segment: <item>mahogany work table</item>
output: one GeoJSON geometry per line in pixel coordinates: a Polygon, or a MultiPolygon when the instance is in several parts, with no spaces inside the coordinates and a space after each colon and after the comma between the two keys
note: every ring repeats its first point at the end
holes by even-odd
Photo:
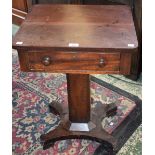
{"type": "Polygon", "coordinates": [[[102,128],[101,123],[101,119],[116,111],[115,106],[108,105],[91,110],[90,105],[91,104],[90,95],[89,74],[121,74],[125,75],[130,74],[131,58],[133,53],[137,51],[138,44],[134,25],[130,8],[128,6],[120,5],[50,5],[36,5],[27,16],[13,40],[13,47],[18,51],[21,70],[27,72],[43,72],[66,73],[68,94],[68,108],[64,108],[61,104],[53,102],[50,107],[55,114],[60,114],[61,122],[56,129],[40,137],[44,144],[45,149],[57,140],[71,138],[85,138],[95,140],[101,142],[107,141],[114,146],[115,145],[115,141],[112,136],[105,132],[102,128]]]}

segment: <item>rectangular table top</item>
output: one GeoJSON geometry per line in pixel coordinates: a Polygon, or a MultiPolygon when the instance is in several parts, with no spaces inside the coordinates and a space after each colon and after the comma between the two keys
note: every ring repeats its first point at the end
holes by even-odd
{"type": "Polygon", "coordinates": [[[116,49],[120,50],[125,49],[129,51],[135,51],[138,45],[134,24],[131,11],[129,7],[124,5],[35,5],[32,10],[27,16],[21,27],[13,40],[13,47],[17,49],[34,48],[64,49],[64,50],[71,49],[86,50],[103,49],[103,50],[110,49],[116,49]]]}

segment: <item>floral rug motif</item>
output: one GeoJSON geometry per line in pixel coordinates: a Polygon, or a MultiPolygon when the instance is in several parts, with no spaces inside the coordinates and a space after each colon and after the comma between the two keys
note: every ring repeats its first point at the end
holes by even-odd
{"type": "MultiPolygon", "coordinates": [[[[24,73],[20,71],[18,59],[16,51],[14,51],[13,54],[13,113],[13,121],[12,125],[13,133],[13,144],[12,148],[13,150],[13,155],[89,155],[93,154],[95,150],[99,145],[99,143],[86,140],[80,140],[76,139],[59,141],[55,143],[54,147],[43,151],[40,142],[40,135],[49,131],[55,128],[59,125],[60,119],[54,115],[50,113],[48,108],[48,104],[54,100],[56,100],[63,104],[67,104],[67,91],[66,78],[64,74],[30,73],[24,73]]],[[[112,102],[116,103],[118,107],[117,115],[116,116],[103,119],[102,124],[104,128],[108,133],[112,133],[117,127],[133,109],[135,107],[135,103],[127,98],[124,97],[94,82],[91,82],[91,96],[93,99],[92,109],[96,104],[109,104],[112,102]]]]}

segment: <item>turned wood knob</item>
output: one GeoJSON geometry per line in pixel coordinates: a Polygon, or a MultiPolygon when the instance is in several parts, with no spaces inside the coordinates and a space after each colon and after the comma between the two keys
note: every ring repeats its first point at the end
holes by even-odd
{"type": "Polygon", "coordinates": [[[44,58],[43,56],[42,63],[46,66],[47,66],[51,64],[51,58],[49,56],[45,56],[44,58]]]}
{"type": "Polygon", "coordinates": [[[101,58],[99,62],[99,66],[102,67],[104,66],[105,62],[103,58],[101,58]]]}

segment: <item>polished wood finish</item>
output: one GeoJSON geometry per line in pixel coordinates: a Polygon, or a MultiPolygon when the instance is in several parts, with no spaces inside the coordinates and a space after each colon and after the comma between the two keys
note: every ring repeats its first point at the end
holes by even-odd
{"type": "Polygon", "coordinates": [[[24,21],[27,14],[31,9],[32,5],[32,0],[12,0],[12,20],[13,24],[20,25],[21,25],[23,21],[24,21]]]}
{"type": "MultiPolygon", "coordinates": [[[[45,51],[30,51],[28,52],[23,52],[24,56],[24,59],[27,59],[27,63],[21,61],[23,67],[25,65],[24,69],[21,70],[26,71],[36,71],[49,72],[62,73],[60,72],[67,73],[79,73],[83,74],[94,73],[118,73],[118,74],[124,70],[120,71],[120,53],[108,53],[88,52],[65,52],[45,51]],[[48,62],[43,59],[47,58],[48,62]]],[[[124,69],[128,64],[130,68],[130,60],[129,63],[125,65],[124,63],[123,65],[124,69]]],[[[126,73],[128,74],[131,72],[128,70],[126,70],[126,73]]]]}
{"type": "Polygon", "coordinates": [[[13,8],[12,9],[12,18],[13,24],[20,25],[22,25],[20,24],[24,21],[27,14],[26,12],[13,8]]]}
{"type": "Polygon", "coordinates": [[[134,54],[133,53],[132,60],[131,71],[131,75],[127,77],[133,78],[131,79],[136,80],[139,76],[142,71],[142,0],[136,0],[134,1],[133,2],[133,14],[136,31],[138,39],[138,44],[139,44],[138,48],[138,52],[134,54]]]}
{"type": "Polygon", "coordinates": [[[131,65],[128,64],[131,64],[131,59],[132,55],[129,53],[124,53],[126,54],[122,54],[121,57],[120,68],[121,74],[126,75],[128,75],[130,73],[131,65]]]}
{"type": "MultiPolygon", "coordinates": [[[[131,72],[130,76],[126,76],[131,79],[136,80],[138,77],[142,70],[142,1],[140,0],[27,0],[28,11],[29,10],[30,12],[33,3],[34,4],[85,4],[102,5],[108,5],[110,4],[115,5],[119,5],[124,4],[130,6],[131,10],[132,10],[132,14],[134,18],[134,22],[136,29],[137,34],[139,43],[138,53],[133,54],[132,59],[131,68],[131,72]]],[[[18,8],[17,6],[15,7],[13,8],[13,23],[20,25],[23,21],[25,18],[25,13],[28,14],[25,11],[23,16],[20,16],[21,13],[20,12],[16,13],[14,13],[15,10],[14,9],[16,8],[17,10],[22,10],[22,8],[27,3],[23,4],[19,5],[19,3],[24,3],[22,2],[17,2],[17,0],[13,0],[13,3],[18,3],[18,8]],[[21,9],[20,8],[21,6],[21,9]]],[[[22,1],[24,0],[19,0],[22,1]]]]}
{"type": "Polygon", "coordinates": [[[126,75],[130,74],[131,62],[132,54],[136,53],[138,45],[135,29],[130,8],[127,6],[116,5],[118,6],[108,5],[107,6],[87,5],[36,5],[28,15],[25,21],[13,40],[13,47],[17,49],[19,54],[19,59],[22,71],[29,71],[33,72],[37,71],[44,72],[61,72],[67,74],[68,100],[68,108],[63,107],[62,109],[60,105],[56,109],[57,102],[51,103],[50,108],[55,113],[60,114],[61,122],[57,129],[45,135],[41,135],[41,140],[44,141],[44,149],[49,145],[50,141],[54,142],[59,139],[64,139],[68,137],[86,138],[95,140],[102,142],[105,140],[110,143],[115,147],[117,143],[115,138],[104,131],[101,125],[102,118],[115,114],[117,108],[113,105],[108,106],[102,105],[97,106],[94,110],[90,110],[90,101],[89,74],[102,73],[122,74],[126,75]],[[83,122],[87,129],[79,129],[83,124],[83,122]],[[72,125],[78,127],[73,130],[72,125]]]}
{"type": "Polygon", "coordinates": [[[28,11],[27,6],[27,1],[25,0],[12,0],[12,7],[22,11],[25,12],[27,12],[28,11]]]}
{"type": "Polygon", "coordinates": [[[89,79],[89,75],[73,74],[67,74],[67,84],[68,94],[69,112],[69,119],[71,122],[80,123],[88,123],[90,120],[90,88],[89,79]]]}
{"type": "MultiPolygon", "coordinates": [[[[83,2],[83,0],[36,0],[35,4],[37,3],[38,4],[82,4],[83,2]]],[[[34,0],[34,1],[35,1],[35,0],[34,0]]]]}
{"type": "Polygon", "coordinates": [[[19,49],[23,49],[35,47],[36,48],[52,48],[56,50],[74,50],[101,50],[105,50],[102,52],[109,50],[109,52],[118,51],[124,52],[129,51],[136,51],[138,44],[130,8],[127,6],[97,6],[93,5],[89,7],[85,5],[81,6],[82,5],[36,5],[30,13],[22,26],[19,31],[13,43],[14,46],[19,49]],[[79,44],[79,48],[73,48],[69,47],[69,43],[75,43],[79,44]],[[15,43],[20,41],[24,44],[18,45],[15,43]],[[129,47],[128,44],[133,44],[133,47],[129,47]]]}
{"type": "Polygon", "coordinates": [[[27,63],[25,63],[21,65],[24,71],[36,71],[53,72],[76,73],[90,74],[101,73],[106,73],[111,74],[111,73],[128,75],[130,74],[131,58],[132,54],[137,51],[137,47],[138,45],[134,26],[133,21],[131,14],[131,10],[126,6],[122,6],[118,5],[117,7],[113,6],[88,6],[70,5],[72,6],[64,5],[38,5],[33,8],[33,10],[27,17],[27,18],[15,37],[13,41],[13,46],[21,52],[25,53],[25,57],[27,63]],[[44,57],[48,57],[51,59],[49,65],[45,65],[43,62],[44,57]],[[70,47],[69,45],[70,43],[79,45],[76,47],[70,47]],[[111,15],[106,13],[111,12],[111,15]],[[100,16],[101,13],[105,16],[100,16]]]}

